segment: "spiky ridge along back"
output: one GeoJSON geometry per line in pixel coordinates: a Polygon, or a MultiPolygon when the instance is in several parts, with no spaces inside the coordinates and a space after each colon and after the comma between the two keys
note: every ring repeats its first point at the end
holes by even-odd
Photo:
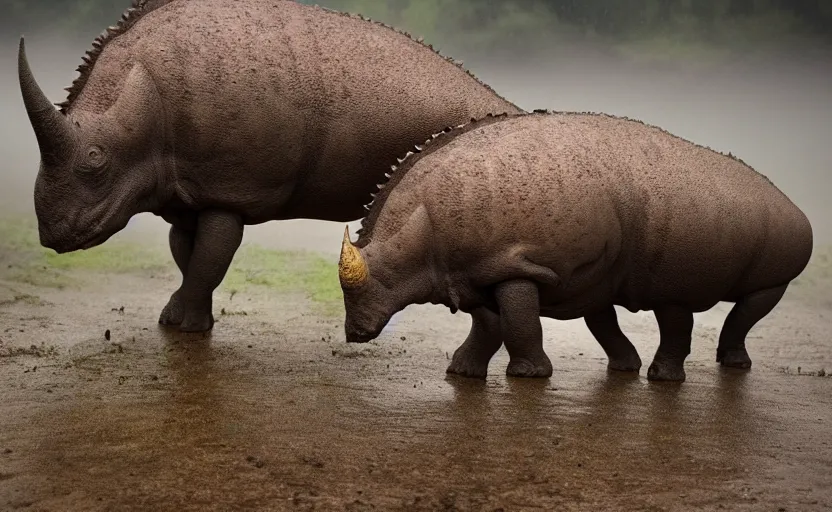
{"type": "Polygon", "coordinates": [[[522,112],[521,109],[496,92],[492,87],[482,81],[463,65],[464,63],[449,56],[444,55],[431,44],[425,43],[423,37],[415,38],[409,33],[392,26],[376,20],[369,18],[357,13],[348,13],[328,8],[315,5],[316,8],[343,16],[359,19],[385,28],[391,30],[408,38],[431,50],[431,51],[445,60],[453,64],[465,72],[470,78],[474,79],[477,83],[502,100],[510,104],[522,112]]]}
{"type": "Polygon", "coordinates": [[[146,14],[175,0],[132,0],[131,7],[124,12],[116,25],[109,27],[94,40],[91,47],[82,58],[83,61],[76,70],[79,74],[70,87],[64,88],[69,94],[65,101],[56,104],[60,109],[60,113],[65,114],[82,91],[90,76],[95,63],[106,45],[115,38],[129,30],[134,24],[146,14]]]}
{"type": "Polygon", "coordinates": [[[422,144],[414,146],[414,150],[408,152],[403,158],[397,159],[399,164],[391,166],[391,173],[384,174],[388,181],[377,185],[378,193],[372,194],[373,200],[363,207],[369,212],[361,221],[361,227],[357,232],[359,238],[354,245],[358,247],[364,247],[370,242],[373,228],[389,194],[415,164],[422,158],[443,147],[459,136],[470,131],[508,118],[521,116],[526,114],[502,114],[496,115],[488,113],[484,118],[478,119],[472,118],[469,122],[453,127],[447,127],[442,131],[434,134],[422,144]]]}
{"type": "MultiPolygon", "coordinates": [[[[176,0],[132,0],[132,5],[122,14],[121,18],[117,24],[109,27],[93,41],[92,48],[82,57],[83,61],[76,70],[80,74],[73,82],[71,86],[65,89],[68,93],[67,99],[60,103],[56,104],[60,109],[61,113],[65,114],[80,94],[88,80],[96,61],[108,43],[120,35],[126,32],[145,15],[176,0]]],[[[429,49],[439,56],[463,70],[470,77],[500,99],[514,105],[500,95],[463,66],[462,62],[443,55],[430,44],[425,44],[422,38],[415,39],[411,34],[381,22],[370,19],[360,14],[347,13],[315,5],[310,7],[335,14],[365,21],[374,24],[403,35],[429,49]]],[[[294,0],[280,0],[284,1],[296,1],[294,0]]]]}
{"type": "Polygon", "coordinates": [[[377,185],[378,191],[372,195],[373,199],[370,204],[363,206],[368,213],[361,221],[361,228],[357,231],[358,239],[354,245],[358,247],[364,247],[371,242],[373,228],[390,193],[419,160],[446,145],[461,135],[478,128],[500,121],[504,121],[511,118],[539,115],[575,115],[598,116],[638,123],[657,130],[666,135],[720,155],[728,157],[759,175],[774,186],[770,180],[730,152],[726,154],[688,140],[673,134],[657,126],[635,119],[594,112],[570,112],[536,109],[531,112],[511,115],[505,114],[496,115],[490,114],[481,119],[473,119],[469,122],[455,127],[448,127],[426,140],[424,144],[415,146],[413,151],[409,151],[403,158],[398,159],[398,165],[391,166],[391,173],[384,174],[388,181],[377,185]]]}

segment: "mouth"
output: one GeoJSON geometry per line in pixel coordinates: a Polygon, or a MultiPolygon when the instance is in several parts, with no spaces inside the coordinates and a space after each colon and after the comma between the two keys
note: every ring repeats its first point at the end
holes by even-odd
{"type": "Polygon", "coordinates": [[[96,233],[79,243],[68,243],[56,242],[47,243],[41,242],[43,246],[52,249],[58,254],[63,254],[81,250],[86,250],[102,244],[112,236],[113,232],[109,231],[104,231],[96,233]]]}

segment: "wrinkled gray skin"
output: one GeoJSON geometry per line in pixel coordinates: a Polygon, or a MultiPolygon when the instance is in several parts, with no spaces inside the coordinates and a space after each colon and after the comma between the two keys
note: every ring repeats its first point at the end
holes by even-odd
{"type": "Polygon", "coordinates": [[[522,113],[454,62],[403,33],[363,18],[283,0],[137,0],[119,24],[95,41],[59,112],[49,103],[32,76],[21,39],[19,70],[22,95],[42,153],[34,194],[41,244],[61,253],[97,246],[122,229],[137,212],[152,212],[170,222],[170,248],[184,280],[162,312],[159,322],[187,331],[207,331],[213,326],[212,293],[222,280],[242,239],[243,227],[272,220],[298,218],[344,221],[360,218],[378,183],[399,155],[434,132],[492,113],[522,113]]]}
{"type": "Polygon", "coordinates": [[[472,314],[471,333],[455,353],[447,372],[473,377],[485,377],[489,360],[504,342],[510,357],[507,375],[522,377],[549,377],[553,365],[543,350],[540,316],[563,320],[581,318],[606,352],[611,370],[638,371],[642,365],[638,353],[618,326],[615,304],[631,311],[654,310],[660,330],[660,343],[647,375],[650,380],[684,381],[683,364],[690,350],[694,313],[708,310],[720,301],[735,302],[721,332],[716,359],[725,367],[750,368],[751,362],[744,343],[749,330],[776,306],[790,282],[803,271],[812,253],[813,233],[806,216],[768,180],[737,159],[698,146],[640,122],[596,114],[534,113],[486,119],[437,138],[421,153],[406,159],[375,201],[354,246],[347,241],[342,248],[342,268],[348,250],[357,250],[369,274],[361,283],[345,283],[345,270],[340,271],[346,309],[345,329],[348,342],[366,342],[377,337],[392,315],[411,304],[438,303],[472,314]]]}

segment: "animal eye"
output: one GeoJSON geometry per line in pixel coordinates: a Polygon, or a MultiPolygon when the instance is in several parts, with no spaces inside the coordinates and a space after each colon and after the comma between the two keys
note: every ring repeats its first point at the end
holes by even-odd
{"type": "Polygon", "coordinates": [[[101,167],[104,163],[104,153],[101,147],[95,146],[91,146],[87,148],[87,164],[91,167],[95,169],[101,167]]]}

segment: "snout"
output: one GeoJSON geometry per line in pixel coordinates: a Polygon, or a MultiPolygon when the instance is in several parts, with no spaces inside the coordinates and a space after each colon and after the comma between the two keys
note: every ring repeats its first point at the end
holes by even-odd
{"type": "Polygon", "coordinates": [[[381,331],[381,329],[373,328],[363,322],[360,322],[348,316],[345,322],[345,331],[347,343],[366,343],[377,338],[381,331]]]}
{"type": "Polygon", "coordinates": [[[101,244],[112,235],[108,232],[102,232],[80,233],[76,230],[74,231],[70,229],[63,223],[55,223],[39,222],[39,237],[41,245],[46,248],[54,250],[57,254],[62,254],[91,248],[101,244]]]}
{"type": "Polygon", "coordinates": [[[40,243],[43,247],[54,250],[58,254],[68,253],[78,249],[77,243],[70,237],[66,236],[66,230],[61,229],[56,225],[45,226],[42,222],[39,227],[39,237],[40,243]]]}
{"type": "Polygon", "coordinates": [[[376,293],[369,293],[375,291],[371,288],[364,288],[360,294],[345,292],[345,313],[344,326],[347,343],[367,343],[377,338],[383,331],[392,314],[383,305],[387,297],[376,293]]]}

